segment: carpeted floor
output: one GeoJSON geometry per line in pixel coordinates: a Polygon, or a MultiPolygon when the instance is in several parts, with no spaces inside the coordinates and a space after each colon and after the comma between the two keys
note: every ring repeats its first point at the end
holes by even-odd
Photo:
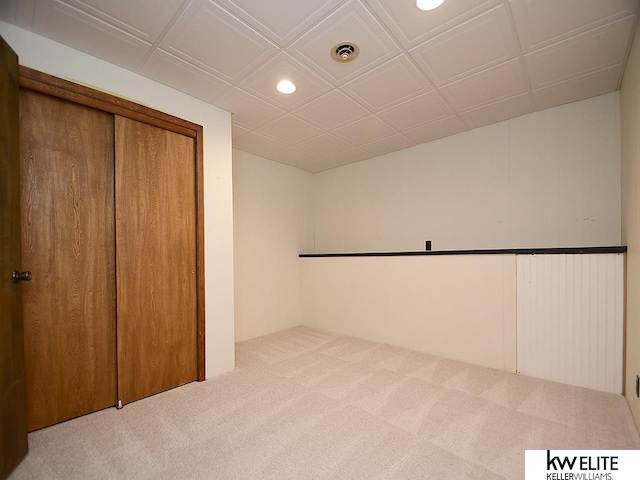
{"type": "Polygon", "coordinates": [[[458,479],[513,479],[524,478],[524,449],[640,449],[640,438],[623,397],[535,379],[303,327],[236,344],[236,371],[202,383],[195,383],[127,405],[123,410],[108,409],[35,432],[29,435],[30,454],[9,479],[275,479],[458,479]]]}

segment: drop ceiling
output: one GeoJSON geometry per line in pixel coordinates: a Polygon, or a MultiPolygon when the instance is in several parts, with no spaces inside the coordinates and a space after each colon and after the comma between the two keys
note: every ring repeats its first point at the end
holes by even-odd
{"type": "Polygon", "coordinates": [[[639,0],[448,0],[435,11],[418,11],[414,0],[1,0],[0,19],[105,60],[232,112],[233,147],[313,173],[373,157],[506,119],[617,90],[621,82],[636,23],[639,0]],[[360,48],[358,58],[342,65],[331,58],[331,47],[343,41],[355,42],[360,48]],[[282,95],[274,88],[283,77],[292,80],[298,88],[293,95],[282,95]]]}

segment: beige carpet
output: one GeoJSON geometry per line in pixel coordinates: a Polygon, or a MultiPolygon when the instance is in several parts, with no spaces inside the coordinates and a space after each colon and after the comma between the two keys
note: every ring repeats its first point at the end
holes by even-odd
{"type": "Polygon", "coordinates": [[[32,433],[29,437],[30,453],[10,479],[282,479],[523,479],[525,449],[640,449],[640,439],[624,398],[480,367],[303,327],[299,327],[236,345],[237,371],[200,383],[194,383],[126,406],[121,410],[109,409],[32,433]]]}

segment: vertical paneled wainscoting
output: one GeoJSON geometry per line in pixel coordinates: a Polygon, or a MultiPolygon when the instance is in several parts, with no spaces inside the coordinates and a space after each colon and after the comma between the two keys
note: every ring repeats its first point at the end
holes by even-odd
{"type": "Polygon", "coordinates": [[[561,248],[329,254],[301,254],[302,313],[304,325],[429,353],[448,358],[597,390],[620,394],[623,388],[623,363],[625,247],[587,247],[583,248],[561,248]]]}
{"type": "Polygon", "coordinates": [[[575,255],[556,254],[534,255],[517,255],[517,372],[523,374],[564,383],[618,394],[622,393],[623,385],[624,275],[624,254],[597,254],[575,255]]]}

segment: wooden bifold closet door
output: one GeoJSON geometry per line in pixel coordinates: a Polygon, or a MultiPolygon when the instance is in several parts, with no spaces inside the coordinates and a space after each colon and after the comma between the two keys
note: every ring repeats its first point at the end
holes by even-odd
{"type": "Polygon", "coordinates": [[[22,69],[20,96],[20,134],[22,254],[24,269],[32,271],[32,280],[23,284],[27,426],[30,431],[120,403],[125,404],[204,377],[203,328],[204,324],[202,254],[201,127],[164,114],[27,69],[22,69]]]}

